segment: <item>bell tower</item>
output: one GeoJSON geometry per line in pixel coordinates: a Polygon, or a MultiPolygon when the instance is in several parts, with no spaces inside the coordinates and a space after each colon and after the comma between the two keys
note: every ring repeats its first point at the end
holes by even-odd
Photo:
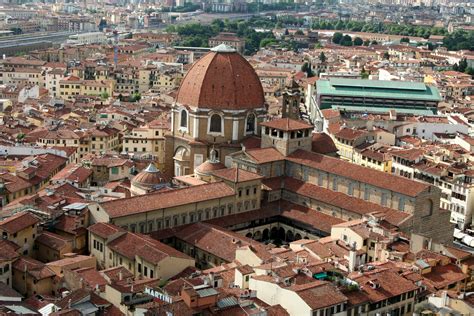
{"type": "Polygon", "coordinates": [[[292,79],[289,85],[286,86],[282,94],[282,118],[288,118],[298,120],[300,119],[300,108],[301,94],[299,85],[292,79]]]}

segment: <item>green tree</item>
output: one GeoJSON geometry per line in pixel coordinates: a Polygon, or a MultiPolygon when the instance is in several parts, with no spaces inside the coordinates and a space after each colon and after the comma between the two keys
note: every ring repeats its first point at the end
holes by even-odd
{"type": "Polygon", "coordinates": [[[468,67],[465,71],[465,73],[469,74],[469,76],[470,74],[473,79],[474,77],[474,68],[470,67],[468,67]]]}
{"type": "Polygon", "coordinates": [[[370,46],[370,42],[371,44],[370,40],[365,40],[363,43],[364,46],[370,46]]]}
{"type": "Polygon", "coordinates": [[[360,46],[364,44],[364,41],[359,37],[355,37],[353,41],[354,46],[360,46]]]}
{"type": "Polygon", "coordinates": [[[301,70],[301,71],[305,72],[307,75],[307,77],[312,77],[314,76],[314,72],[313,72],[311,64],[307,62],[306,62],[302,65],[301,70]]]}
{"type": "Polygon", "coordinates": [[[390,58],[390,56],[388,52],[386,52],[388,51],[384,52],[383,59],[389,60],[390,58]]]}
{"type": "Polygon", "coordinates": [[[468,66],[467,61],[464,57],[459,63],[459,71],[461,72],[465,72],[468,66]]]}
{"type": "Polygon", "coordinates": [[[336,32],[333,34],[332,41],[332,42],[336,44],[340,44],[343,39],[344,36],[343,35],[341,32],[336,32]]]}
{"type": "Polygon", "coordinates": [[[263,48],[268,46],[271,45],[275,44],[277,42],[272,38],[264,38],[260,41],[259,46],[261,48],[263,48]]]}
{"type": "Polygon", "coordinates": [[[136,93],[133,93],[130,99],[131,102],[138,102],[141,98],[141,94],[138,92],[134,92],[136,93]]]}
{"type": "Polygon", "coordinates": [[[304,35],[303,31],[298,29],[295,33],[295,35],[304,35]]]}
{"type": "Polygon", "coordinates": [[[361,74],[361,78],[364,79],[368,79],[369,75],[369,72],[368,74],[364,67],[362,67],[361,74]]]}
{"type": "Polygon", "coordinates": [[[109,94],[105,91],[101,93],[100,96],[103,100],[104,98],[104,100],[109,98],[109,94]]]}
{"type": "Polygon", "coordinates": [[[400,43],[409,43],[410,41],[411,40],[407,37],[403,37],[400,39],[400,43]]]}
{"type": "Polygon", "coordinates": [[[378,45],[378,42],[375,40],[374,40],[370,43],[373,45],[378,45]]]}
{"type": "Polygon", "coordinates": [[[326,60],[326,57],[324,53],[325,52],[321,52],[319,55],[319,59],[323,64],[326,60]]]}
{"type": "Polygon", "coordinates": [[[353,45],[352,38],[352,37],[348,35],[344,35],[342,41],[341,40],[340,45],[345,46],[351,46],[353,45]]]}

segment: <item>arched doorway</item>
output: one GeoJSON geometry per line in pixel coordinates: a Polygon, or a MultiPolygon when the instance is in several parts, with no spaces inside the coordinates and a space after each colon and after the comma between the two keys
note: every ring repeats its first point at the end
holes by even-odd
{"type": "Polygon", "coordinates": [[[262,235],[261,231],[256,231],[254,234],[253,238],[258,241],[260,241],[262,239],[262,235]]]}
{"type": "Polygon", "coordinates": [[[262,235],[262,240],[265,241],[269,239],[269,229],[264,229],[262,235]]]}
{"type": "Polygon", "coordinates": [[[280,227],[278,231],[277,237],[279,238],[277,239],[284,240],[285,240],[286,235],[285,233],[285,229],[282,227],[280,227]]]}
{"type": "Polygon", "coordinates": [[[278,238],[278,229],[277,227],[273,227],[272,229],[271,227],[270,235],[270,239],[274,239],[278,238]]]}
{"type": "Polygon", "coordinates": [[[298,233],[296,233],[294,237],[294,240],[298,240],[302,239],[302,236],[298,233]]]}
{"type": "Polygon", "coordinates": [[[251,232],[250,232],[246,234],[247,239],[248,238],[252,238],[253,236],[251,232]]]}
{"type": "Polygon", "coordinates": [[[286,233],[286,241],[290,242],[294,240],[293,232],[290,230],[289,229],[286,233]]]}

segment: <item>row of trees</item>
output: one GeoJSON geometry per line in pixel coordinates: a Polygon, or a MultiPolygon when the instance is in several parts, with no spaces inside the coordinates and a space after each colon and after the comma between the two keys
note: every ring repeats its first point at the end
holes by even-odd
{"type": "Polygon", "coordinates": [[[271,29],[275,26],[276,18],[270,19],[254,17],[248,20],[227,20],[216,19],[209,25],[203,25],[198,23],[194,23],[174,26],[174,25],[168,27],[167,32],[175,32],[179,34],[181,39],[176,45],[199,47],[208,47],[208,42],[209,38],[215,36],[220,32],[235,32],[240,37],[246,40],[245,54],[253,54],[261,47],[273,44],[277,42],[272,32],[257,32],[254,28],[271,29]]]}
{"type": "Polygon", "coordinates": [[[337,21],[317,21],[312,24],[312,29],[335,30],[342,30],[358,32],[382,33],[386,34],[408,36],[414,36],[427,38],[431,35],[444,35],[449,34],[445,28],[421,26],[415,26],[407,24],[396,24],[378,23],[358,21],[345,21],[339,20],[337,21]]]}
{"type": "Polygon", "coordinates": [[[362,38],[358,37],[353,38],[349,35],[342,35],[344,34],[340,32],[336,32],[333,34],[332,41],[333,43],[338,44],[344,46],[360,46],[365,45],[363,46],[368,46],[371,44],[376,45],[377,43],[376,41],[372,41],[366,40],[365,42],[362,38]]]}

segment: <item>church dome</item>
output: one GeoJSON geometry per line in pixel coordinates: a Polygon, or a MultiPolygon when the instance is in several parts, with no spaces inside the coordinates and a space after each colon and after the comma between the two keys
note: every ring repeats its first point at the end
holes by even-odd
{"type": "Polygon", "coordinates": [[[214,171],[226,168],[224,164],[219,161],[216,156],[216,152],[214,148],[213,148],[210,153],[210,158],[200,165],[195,169],[195,173],[199,175],[209,175],[214,171]]]}
{"type": "Polygon", "coordinates": [[[159,169],[157,169],[153,163],[150,163],[147,168],[146,168],[139,173],[132,179],[131,183],[133,186],[137,186],[145,188],[151,188],[165,184],[167,182],[162,174],[159,169]]]}
{"type": "Polygon", "coordinates": [[[178,104],[209,109],[220,110],[245,110],[250,109],[263,108],[265,102],[263,89],[260,80],[255,71],[248,61],[232,48],[223,44],[214,48],[208,53],[196,62],[190,69],[184,78],[179,89],[176,100],[178,104]]]}

